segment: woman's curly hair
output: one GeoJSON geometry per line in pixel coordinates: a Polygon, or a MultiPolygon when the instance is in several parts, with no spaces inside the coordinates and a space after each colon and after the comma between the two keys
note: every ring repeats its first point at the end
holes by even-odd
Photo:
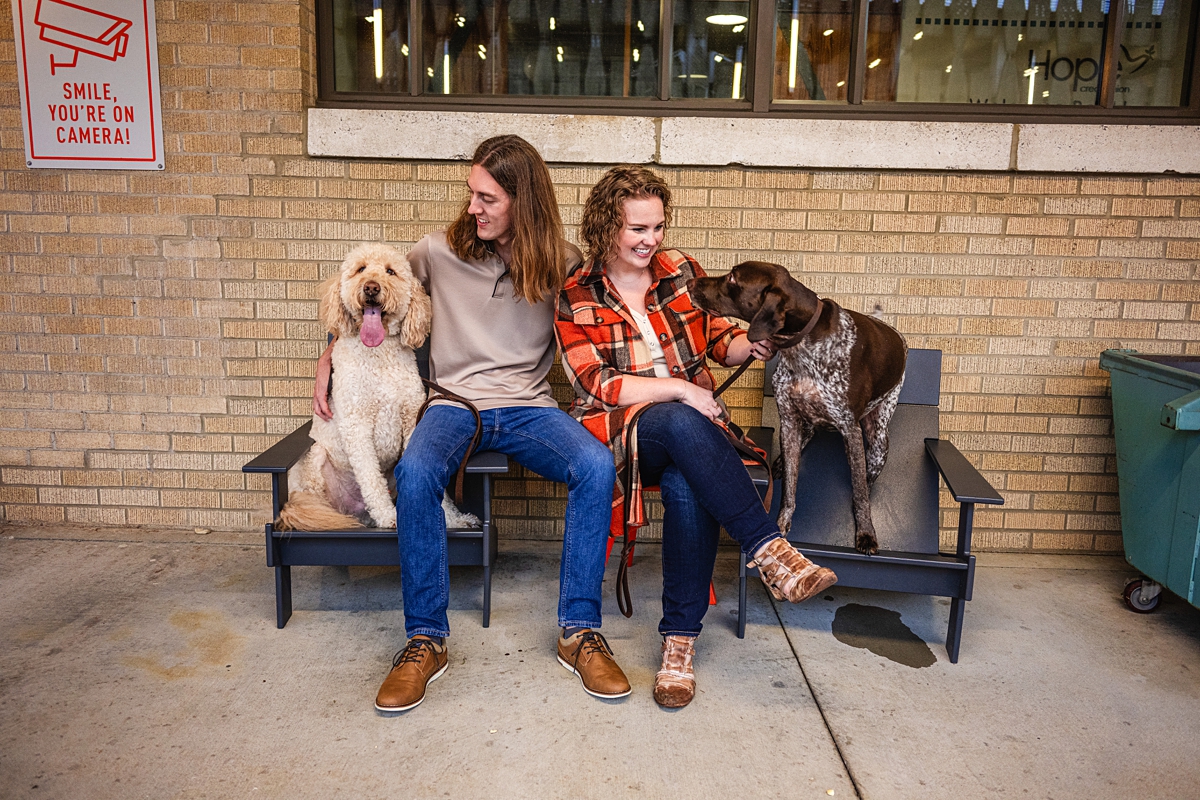
{"type": "Polygon", "coordinates": [[[584,205],[578,236],[585,247],[587,260],[603,263],[615,253],[617,237],[625,223],[624,206],[626,199],[657,197],[662,201],[666,227],[670,225],[672,213],[670,189],[661,177],[645,167],[633,165],[613,167],[605,173],[590,191],[584,205]]]}

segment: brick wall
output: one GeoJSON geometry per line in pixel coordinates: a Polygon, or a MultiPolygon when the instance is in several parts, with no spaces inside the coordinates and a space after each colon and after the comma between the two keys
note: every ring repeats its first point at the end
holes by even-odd
{"type": "MultiPolygon", "coordinates": [[[[316,323],[315,286],[358,240],[386,240],[403,245],[447,224],[460,206],[465,169],[461,164],[309,159],[304,155],[303,114],[314,89],[312,2],[157,2],[167,169],[161,173],[27,170],[23,158],[9,1],[0,0],[0,477],[0,521],[253,529],[267,520],[266,482],[241,475],[242,464],[309,416],[312,374],[325,334],[316,323]]],[[[981,549],[1107,551],[1120,548],[1107,376],[1096,367],[1100,350],[1120,346],[1151,352],[1200,352],[1200,178],[801,171],[729,169],[660,169],[675,188],[679,212],[667,243],[688,250],[716,273],[749,256],[784,263],[813,289],[860,311],[880,306],[913,346],[944,350],[942,429],[1007,497],[1003,510],[978,512],[976,543],[981,549]]],[[[564,488],[519,473],[497,487],[502,536],[551,538],[560,532],[564,488]]],[[[602,169],[554,166],[554,179],[572,237],[583,197],[602,169]]],[[[728,395],[739,423],[757,423],[762,372],[754,369],[728,395]]],[[[555,367],[555,392],[564,403],[571,391],[555,367]]]]}

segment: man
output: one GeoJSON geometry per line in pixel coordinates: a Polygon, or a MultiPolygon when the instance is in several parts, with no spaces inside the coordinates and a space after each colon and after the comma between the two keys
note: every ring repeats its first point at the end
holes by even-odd
{"type": "MultiPolygon", "coordinates": [[[[535,149],[518,136],[487,139],[476,149],[468,179],[469,201],[447,231],[425,236],[408,255],[411,267],[432,298],[433,314],[430,348],[431,377],[437,384],[475,404],[484,424],[480,449],[502,451],[531,471],[569,486],[560,576],[558,661],[580,678],[586,692],[604,698],[624,697],[631,687],[598,628],[601,623],[601,590],[615,471],[610,452],[555,403],[546,377],[556,352],[553,328],[557,295],[569,269],[580,262],[579,252],[562,238],[561,221],[547,167],[535,149]]],[[[405,711],[423,701],[427,685],[445,672],[448,664],[448,573],[445,522],[440,501],[476,429],[473,415],[463,407],[443,402],[431,406],[415,430],[396,469],[398,526],[407,644],[398,653],[374,703],[381,711],[405,711]]],[[[329,414],[326,397],[329,375],[328,349],[319,362],[314,408],[323,418],[329,414]]]]}

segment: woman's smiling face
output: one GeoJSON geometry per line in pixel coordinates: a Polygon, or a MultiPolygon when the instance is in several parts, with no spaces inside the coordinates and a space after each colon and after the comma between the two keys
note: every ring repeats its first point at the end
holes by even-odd
{"type": "Polygon", "coordinates": [[[647,268],[663,240],[665,229],[665,215],[661,199],[655,196],[634,197],[625,201],[623,208],[624,223],[616,238],[616,248],[610,262],[641,269],[647,268]]]}

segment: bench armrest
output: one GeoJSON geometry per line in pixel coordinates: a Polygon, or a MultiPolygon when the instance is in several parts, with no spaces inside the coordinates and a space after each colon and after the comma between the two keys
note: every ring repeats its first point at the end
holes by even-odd
{"type": "Polygon", "coordinates": [[[286,473],[312,445],[312,440],[308,435],[312,424],[310,420],[242,467],[243,473],[286,473]]]}
{"type": "Polygon", "coordinates": [[[951,493],[957,502],[1002,505],[1004,500],[985,478],[975,468],[952,443],[946,440],[928,438],[924,440],[927,452],[933,460],[951,493]]]}

